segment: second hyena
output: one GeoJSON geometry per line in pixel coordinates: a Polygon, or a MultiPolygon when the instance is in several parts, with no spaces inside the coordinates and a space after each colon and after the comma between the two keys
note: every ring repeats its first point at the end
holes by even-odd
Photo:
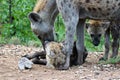
{"type": "Polygon", "coordinates": [[[113,41],[112,44],[112,54],[111,58],[116,57],[118,55],[119,43],[120,29],[120,24],[116,23],[112,21],[111,22],[102,20],[103,21],[99,20],[89,20],[86,24],[86,28],[88,33],[90,34],[92,41],[92,43],[96,46],[98,46],[100,42],[101,36],[104,35],[105,39],[105,53],[103,57],[99,59],[102,60],[107,60],[108,58],[109,51],[110,45],[110,33],[112,36],[113,41]]]}

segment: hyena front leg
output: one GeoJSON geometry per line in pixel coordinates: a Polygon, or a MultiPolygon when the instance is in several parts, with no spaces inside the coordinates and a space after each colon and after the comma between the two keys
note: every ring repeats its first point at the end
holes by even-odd
{"type": "Polygon", "coordinates": [[[69,3],[70,0],[67,1],[63,0],[56,0],[59,11],[61,13],[64,20],[65,25],[66,29],[65,44],[64,50],[63,50],[66,55],[66,61],[64,65],[59,68],[60,69],[68,69],[70,65],[70,56],[72,53],[73,46],[74,40],[74,36],[76,29],[77,24],[79,19],[79,15],[77,11],[73,5],[71,5],[70,1],[69,3]]]}
{"type": "Polygon", "coordinates": [[[105,52],[103,57],[99,59],[100,61],[103,60],[107,60],[108,58],[109,51],[110,47],[110,26],[106,31],[104,36],[105,38],[105,52]]]}
{"type": "MultiPolygon", "coordinates": [[[[78,54],[78,58],[77,63],[79,65],[83,64],[84,62],[85,61],[83,56],[85,55],[84,52],[85,52],[84,45],[84,28],[85,20],[79,20],[79,22],[77,26],[76,32],[77,38],[76,46],[78,54]]],[[[85,58],[86,58],[86,57],[85,56],[85,58]]]]}
{"type": "Polygon", "coordinates": [[[118,22],[118,24],[116,23],[115,22],[114,26],[111,27],[111,32],[113,40],[112,45],[112,53],[111,58],[115,58],[118,54],[119,46],[119,42],[120,36],[119,38],[120,34],[119,32],[120,30],[120,26],[118,22]]]}

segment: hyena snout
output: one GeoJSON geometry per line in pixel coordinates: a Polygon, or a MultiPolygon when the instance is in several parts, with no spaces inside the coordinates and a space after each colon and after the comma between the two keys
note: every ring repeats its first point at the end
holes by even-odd
{"type": "Polygon", "coordinates": [[[100,42],[101,35],[91,35],[93,45],[96,46],[97,46],[101,43],[100,42]]]}
{"type": "Polygon", "coordinates": [[[96,39],[94,39],[93,42],[94,46],[98,46],[100,42],[100,40],[96,39]]]}

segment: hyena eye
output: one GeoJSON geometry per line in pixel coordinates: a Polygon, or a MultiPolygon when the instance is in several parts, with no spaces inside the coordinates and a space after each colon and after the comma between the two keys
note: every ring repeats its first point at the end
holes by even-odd
{"type": "Polygon", "coordinates": [[[91,37],[94,37],[94,34],[91,34],[91,37]]]}
{"type": "Polygon", "coordinates": [[[101,34],[98,34],[99,37],[101,37],[101,34]]]}

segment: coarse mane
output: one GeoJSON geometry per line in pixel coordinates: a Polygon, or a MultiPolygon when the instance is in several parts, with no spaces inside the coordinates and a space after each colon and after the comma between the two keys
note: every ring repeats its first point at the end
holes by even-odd
{"type": "Polygon", "coordinates": [[[47,2],[47,0],[37,0],[37,2],[33,10],[33,12],[38,12],[42,10],[43,10],[43,9],[45,6],[47,2]]]}

